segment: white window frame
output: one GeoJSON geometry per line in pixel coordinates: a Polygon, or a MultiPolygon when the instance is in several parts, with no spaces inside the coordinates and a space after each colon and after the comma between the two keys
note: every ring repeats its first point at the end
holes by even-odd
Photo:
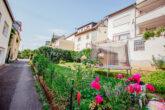
{"type": "Polygon", "coordinates": [[[144,51],[145,49],[145,44],[144,40],[140,39],[138,40],[134,40],[134,51],[144,51]]]}

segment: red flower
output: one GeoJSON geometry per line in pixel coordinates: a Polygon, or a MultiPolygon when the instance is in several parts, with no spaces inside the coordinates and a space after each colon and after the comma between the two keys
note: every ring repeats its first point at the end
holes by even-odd
{"type": "Polygon", "coordinates": [[[95,79],[95,82],[99,82],[99,78],[97,76],[95,79]]]}
{"type": "Polygon", "coordinates": [[[128,80],[133,81],[133,78],[128,78],[128,80]]]}
{"type": "Polygon", "coordinates": [[[118,78],[121,79],[122,79],[123,75],[122,74],[118,74],[118,78]]]}
{"type": "Polygon", "coordinates": [[[115,76],[115,78],[118,78],[118,76],[115,76]]]}
{"type": "Polygon", "coordinates": [[[78,92],[77,97],[78,105],[80,106],[81,94],[82,93],[78,92]]]}
{"type": "Polygon", "coordinates": [[[98,94],[95,98],[96,103],[100,103],[103,102],[103,98],[99,95],[98,94]]]}
{"type": "Polygon", "coordinates": [[[133,79],[138,83],[140,83],[141,74],[140,76],[137,72],[137,74],[133,75],[133,79]]]}
{"type": "Polygon", "coordinates": [[[146,86],[148,90],[152,91],[150,92],[155,92],[155,88],[150,84],[147,84],[146,86]]]}
{"type": "Polygon", "coordinates": [[[95,83],[97,82],[93,81],[91,84],[91,87],[94,88],[95,88],[95,83]]]}
{"type": "Polygon", "coordinates": [[[136,92],[138,95],[140,91],[141,93],[141,86],[137,83],[136,83],[132,85],[128,85],[127,88],[127,92],[132,93],[136,92]]]}
{"type": "Polygon", "coordinates": [[[100,90],[101,86],[100,84],[94,81],[91,83],[91,87],[97,89],[95,90],[100,90]]]}
{"type": "Polygon", "coordinates": [[[133,85],[135,86],[134,87],[137,94],[139,94],[140,91],[141,93],[141,86],[137,83],[133,85]]]}
{"type": "Polygon", "coordinates": [[[128,85],[127,88],[127,92],[131,93],[135,92],[133,85],[128,85]]]}

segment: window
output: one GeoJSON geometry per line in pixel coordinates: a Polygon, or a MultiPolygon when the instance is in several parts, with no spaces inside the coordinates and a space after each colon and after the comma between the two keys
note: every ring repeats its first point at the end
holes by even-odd
{"type": "Polygon", "coordinates": [[[131,36],[129,35],[131,34],[128,33],[120,35],[120,40],[127,39],[131,36]]]}
{"type": "Polygon", "coordinates": [[[118,41],[119,40],[119,36],[114,36],[113,39],[113,41],[118,41]]]}
{"type": "Polygon", "coordinates": [[[81,41],[81,37],[78,37],[78,41],[81,41]]]}
{"type": "Polygon", "coordinates": [[[144,50],[145,48],[144,40],[135,40],[134,43],[134,51],[144,50]]]}
{"type": "Polygon", "coordinates": [[[113,37],[113,41],[117,41],[126,39],[130,38],[130,34],[129,33],[125,33],[127,34],[116,35],[113,37]]]}
{"type": "Polygon", "coordinates": [[[86,39],[89,39],[89,35],[88,36],[87,34],[86,39]]]}
{"type": "Polygon", "coordinates": [[[5,20],[3,30],[3,34],[6,38],[7,37],[9,28],[9,26],[5,20]]]}

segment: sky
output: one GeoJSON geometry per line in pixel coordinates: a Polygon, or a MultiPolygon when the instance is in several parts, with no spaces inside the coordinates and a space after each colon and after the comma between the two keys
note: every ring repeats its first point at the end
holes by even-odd
{"type": "Polygon", "coordinates": [[[97,22],[104,18],[106,16],[125,7],[134,3],[135,3],[135,0],[8,0],[13,13],[16,20],[18,20],[22,22],[21,43],[20,50],[27,49],[36,49],[44,45],[45,45],[45,41],[51,40],[53,33],[59,35],[65,35],[67,36],[71,34],[77,30],[75,29],[90,22],[97,22]]]}

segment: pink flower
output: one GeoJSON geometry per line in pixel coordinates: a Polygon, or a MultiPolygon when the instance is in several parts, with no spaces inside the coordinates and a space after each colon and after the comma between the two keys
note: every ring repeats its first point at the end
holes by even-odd
{"type": "Polygon", "coordinates": [[[95,87],[96,90],[100,90],[101,86],[100,84],[96,82],[95,87]]]}
{"type": "Polygon", "coordinates": [[[148,90],[152,91],[150,92],[155,92],[155,88],[150,84],[147,84],[146,86],[148,90]]]}
{"type": "Polygon", "coordinates": [[[141,93],[141,86],[137,83],[133,85],[135,86],[134,87],[137,94],[139,94],[140,91],[141,93]]]}
{"type": "Polygon", "coordinates": [[[133,78],[128,78],[128,80],[133,81],[133,78]]]}
{"type": "Polygon", "coordinates": [[[128,93],[132,93],[135,92],[133,85],[128,85],[127,87],[127,91],[128,93]]]}
{"type": "Polygon", "coordinates": [[[126,84],[128,81],[129,80],[125,80],[126,84]]]}
{"type": "Polygon", "coordinates": [[[136,92],[138,95],[140,91],[141,93],[141,86],[137,83],[136,83],[132,85],[128,85],[127,88],[127,92],[132,93],[136,92]]]}
{"type": "Polygon", "coordinates": [[[103,102],[103,98],[99,95],[98,94],[95,98],[96,103],[100,103],[103,102]]]}
{"type": "Polygon", "coordinates": [[[118,76],[115,76],[115,78],[118,78],[118,76]]]}
{"type": "Polygon", "coordinates": [[[118,74],[118,78],[121,79],[122,79],[123,75],[122,74],[118,74]]]}
{"type": "Polygon", "coordinates": [[[91,87],[94,88],[95,88],[95,86],[96,82],[94,80],[91,84],[91,87]]]}
{"type": "Polygon", "coordinates": [[[140,83],[141,74],[140,76],[137,72],[137,74],[133,75],[133,79],[138,83],[140,83]]]}
{"type": "Polygon", "coordinates": [[[91,83],[91,87],[97,89],[95,90],[100,90],[101,86],[100,84],[94,81],[91,83]]]}
{"type": "Polygon", "coordinates": [[[99,78],[97,76],[95,79],[95,82],[99,82],[99,78]]]}

